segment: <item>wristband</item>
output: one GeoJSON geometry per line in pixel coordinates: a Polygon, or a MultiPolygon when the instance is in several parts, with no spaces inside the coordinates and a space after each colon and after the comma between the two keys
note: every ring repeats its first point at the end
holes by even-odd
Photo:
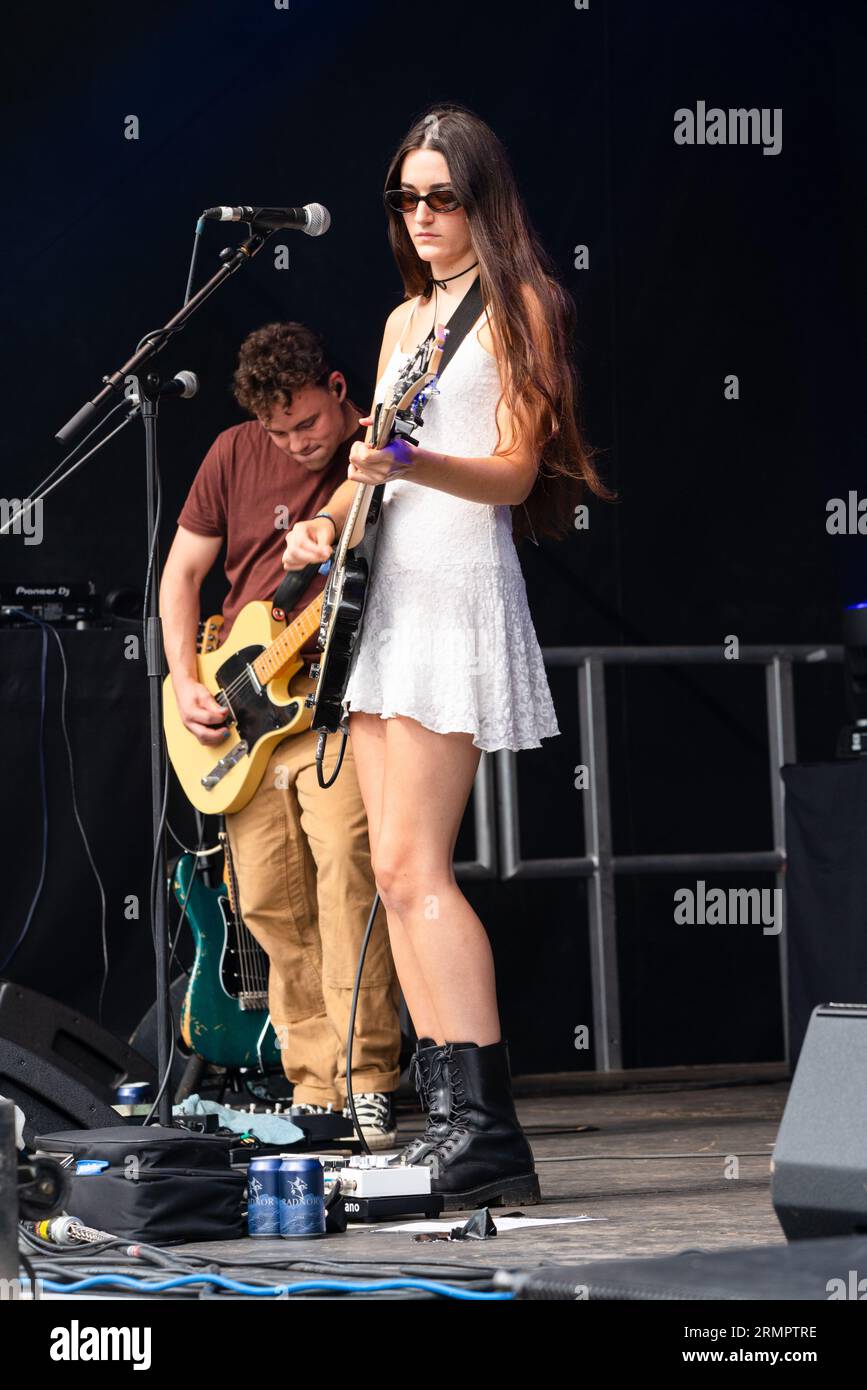
{"type": "Polygon", "coordinates": [[[334,538],[336,539],[338,532],[338,527],[336,522],[332,515],[324,511],[316,514],[313,519],[317,519],[321,517],[330,520],[334,528],[334,538]]]}

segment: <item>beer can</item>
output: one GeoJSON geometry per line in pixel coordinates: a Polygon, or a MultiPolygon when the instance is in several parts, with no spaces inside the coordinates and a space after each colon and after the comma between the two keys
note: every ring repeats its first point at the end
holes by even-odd
{"type": "Polygon", "coordinates": [[[324,1170],[320,1159],[290,1155],[282,1159],[279,1176],[279,1191],[280,1235],[286,1238],[307,1237],[325,1234],[324,1170]]]}
{"type": "Polygon", "coordinates": [[[281,1234],[280,1223],[280,1181],[281,1157],[277,1155],[252,1159],[248,1167],[247,1184],[248,1209],[247,1214],[248,1234],[252,1237],[277,1237],[281,1234]]]}
{"type": "Polygon", "coordinates": [[[122,1115],[131,1117],[141,1115],[147,1115],[152,1106],[153,1096],[152,1086],[147,1082],[133,1082],[124,1084],[116,1089],[113,1108],[122,1115]]]}

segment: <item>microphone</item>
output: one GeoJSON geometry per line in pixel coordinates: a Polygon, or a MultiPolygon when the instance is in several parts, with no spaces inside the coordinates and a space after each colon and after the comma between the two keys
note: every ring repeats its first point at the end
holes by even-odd
{"type": "Polygon", "coordinates": [[[181,370],[171,379],[161,385],[159,393],[160,398],[178,395],[184,398],[192,398],[199,390],[199,381],[197,375],[191,371],[181,370]]]}
{"type": "MultiPolygon", "coordinates": [[[[160,383],[158,394],[159,399],[174,396],[185,398],[193,397],[199,390],[199,380],[195,373],[185,370],[181,370],[171,379],[160,383]]],[[[130,384],[125,393],[128,400],[136,406],[141,406],[141,400],[138,390],[130,384]]]]}
{"type": "Polygon", "coordinates": [[[207,209],[201,214],[203,218],[221,221],[246,221],[258,228],[270,230],[287,229],[298,229],[310,236],[323,235],[330,227],[331,217],[327,208],[320,204],[314,203],[297,208],[234,206],[220,206],[207,209]]]}

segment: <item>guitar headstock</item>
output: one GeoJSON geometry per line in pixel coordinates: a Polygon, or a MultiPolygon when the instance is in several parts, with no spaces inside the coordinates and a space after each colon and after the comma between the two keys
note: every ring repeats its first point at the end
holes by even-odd
{"type": "Polygon", "coordinates": [[[220,633],[224,624],[224,620],[221,614],[214,614],[200,623],[198,641],[198,654],[205,654],[216,650],[219,643],[220,633]]]}
{"type": "Polygon", "coordinates": [[[449,331],[445,325],[436,324],[433,339],[425,339],[418,347],[415,354],[405,365],[394,385],[390,404],[398,415],[411,408],[419,396],[423,396],[422,406],[430,395],[435,393],[435,384],[449,331]]]}
{"type": "Polygon", "coordinates": [[[413,357],[407,361],[394,384],[388,404],[380,406],[376,421],[376,441],[383,439],[390,431],[395,418],[400,422],[399,432],[405,437],[411,437],[413,430],[421,425],[423,412],[428,400],[437,393],[436,383],[449,330],[444,324],[436,324],[434,336],[420,343],[413,357]]]}

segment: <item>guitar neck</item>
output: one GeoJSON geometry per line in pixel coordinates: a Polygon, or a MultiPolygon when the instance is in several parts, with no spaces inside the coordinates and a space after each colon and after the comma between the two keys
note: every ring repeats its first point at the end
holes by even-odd
{"type": "Polygon", "coordinates": [[[359,483],[347,516],[334,557],[335,568],[345,564],[347,551],[359,544],[364,535],[367,517],[376,484],[359,483]]]}
{"type": "Polygon", "coordinates": [[[252,668],[260,684],[265,685],[281,673],[298,652],[319,629],[321,619],[322,597],[321,593],[252,663],[252,668]]]}
{"type": "MultiPolygon", "coordinates": [[[[333,560],[336,569],[345,565],[347,552],[359,544],[364,536],[368,513],[376,484],[359,483],[343,527],[333,560]]],[[[394,420],[396,412],[393,407],[381,407],[375,422],[368,426],[365,437],[365,444],[381,447],[386,440],[394,420]]]]}

